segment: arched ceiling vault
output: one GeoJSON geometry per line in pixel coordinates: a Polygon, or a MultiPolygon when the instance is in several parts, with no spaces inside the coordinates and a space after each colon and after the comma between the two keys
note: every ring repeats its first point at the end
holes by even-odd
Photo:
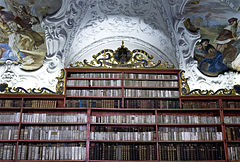
{"type": "Polygon", "coordinates": [[[48,56],[51,57],[56,56],[64,62],[64,66],[67,67],[72,63],[86,59],[93,59],[90,57],[104,49],[110,49],[115,50],[121,46],[121,41],[124,41],[126,46],[129,50],[140,49],[144,50],[154,57],[155,61],[160,60],[163,62],[167,62],[177,68],[179,67],[178,57],[176,57],[176,52],[175,41],[173,31],[173,26],[170,27],[172,19],[170,20],[163,5],[167,1],[159,0],[108,0],[81,0],[73,1],[63,0],[62,7],[57,14],[48,17],[45,21],[48,50],[49,51],[48,56]]]}

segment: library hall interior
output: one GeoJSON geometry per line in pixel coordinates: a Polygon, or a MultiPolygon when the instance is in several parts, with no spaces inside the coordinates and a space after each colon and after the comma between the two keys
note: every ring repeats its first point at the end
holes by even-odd
{"type": "Polygon", "coordinates": [[[139,162],[240,162],[240,0],[0,0],[0,162],[139,162]]]}

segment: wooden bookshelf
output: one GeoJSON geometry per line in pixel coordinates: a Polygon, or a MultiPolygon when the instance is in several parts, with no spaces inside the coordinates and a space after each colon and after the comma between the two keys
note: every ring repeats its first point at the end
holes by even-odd
{"type": "Polygon", "coordinates": [[[181,162],[185,161],[220,162],[236,161],[240,160],[240,98],[236,96],[227,97],[221,96],[180,96],[179,70],[114,69],[68,68],[65,87],[66,91],[65,95],[1,95],[0,106],[0,160],[16,162],[35,161],[85,161],[89,162],[112,161],[176,161],[181,162]]]}

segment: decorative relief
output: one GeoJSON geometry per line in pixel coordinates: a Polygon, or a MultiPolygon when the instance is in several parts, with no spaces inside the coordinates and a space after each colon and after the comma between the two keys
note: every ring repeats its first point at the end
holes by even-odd
{"type": "Polygon", "coordinates": [[[123,1],[111,0],[101,0],[96,2],[98,2],[98,5],[101,11],[102,12],[108,15],[123,14],[129,16],[140,16],[147,15],[150,10],[152,5],[152,1],[148,0],[127,0],[123,1]]]}
{"type": "Polygon", "coordinates": [[[132,51],[131,52],[128,48],[124,47],[124,43],[122,40],[122,45],[118,49],[114,51],[110,49],[106,49],[101,51],[97,54],[92,56],[93,60],[89,62],[86,59],[82,62],[76,62],[75,64],[71,64],[70,67],[84,67],[103,68],[174,68],[169,66],[167,62],[163,63],[162,64],[160,60],[156,63],[152,61],[153,57],[153,56],[142,50],[136,49],[132,51]]]}
{"type": "Polygon", "coordinates": [[[68,52],[75,34],[76,28],[78,26],[85,14],[85,10],[88,8],[85,0],[63,0],[61,9],[54,15],[53,16],[49,16],[44,19],[43,25],[45,29],[46,37],[46,42],[48,50],[48,52],[47,56],[48,60],[46,61],[50,62],[48,71],[54,71],[55,68],[56,70],[57,65],[64,66],[65,55],[63,54],[68,53],[68,52]]]}
{"type": "MultiPolygon", "coordinates": [[[[116,36],[116,38],[120,36],[126,37],[125,41],[129,38],[135,38],[135,40],[141,40],[147,42],[162,52],[153,55],[157,55],[156,57],[167,57],[166,60],[170,60],[178,68],[178,63],[175,54],[175,49],[171,43],[170,32],[168,32],[168,27],[166,23],[162,17],[159,4],[157,0],[152,1],[148,0],[140,1],[136,0],[132,1],[127,0],[119,1],[111,1],[103,0],[97,1],[93,0],[88,3],[89,7],[86,15],[80,24],[78,29],[75,33],[75,37],[73,41],[68,41],[73,43],[70,50],[65,52],[68,57],[65,58],[65,67],[67,67],[72,63],[78,61],[82,61],[81,58],[92,53],[83,53],[89,49],[93,49],[92,44],[97,44],[97,46],[102,44],[104,39],[105,40],[109,38],[111,42],[116,36]]],[[[106,46],[109,47],[107,43],[106,46]]]]}
{"type": "Polygon", "coordinates": [[[6,83],[1,83],[0,86],[0,94],[40,94],[44,95],[53,94],[62,95],[64,94],[65,84],[65,80],[66,74],[65,70],[62,70],[61,72],[61,76],[59,77],[57,77],[58,82],[56,86],[56,92],[53,91],[45,87],[41,88],[32,88],[26,89],[22,87],[8,87],[10,86],[6,83]]]}
{"type": "Polygon", "coordinates": [[[240,85],[234,85],[232,89],[219,89],[215,91],[211,90],[197,89],[195,89],[191,90],[188,84],[188,79],[184,77],[184,72],[183,70],[180,74],[180,79],[181,91],[181,95],[184,96],[233,96],[240,95],[240,85]]]}

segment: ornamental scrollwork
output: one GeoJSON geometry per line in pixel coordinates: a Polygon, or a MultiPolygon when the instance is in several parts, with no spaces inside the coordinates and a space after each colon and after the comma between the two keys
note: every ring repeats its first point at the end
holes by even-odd
{"type": "Polygon", "coordinates": [[[153,61],[153,56],[149,54],[143,50],[137,49],[130,51],[126,46],[125,48],[124,43],[122,40],[122,45],[118,49],[114,51],[111,49],[105,49],[101,51],[97,54],[92,56],[93,60],[90,61],[90,62],[85,59],[83,62],[77,62],[73,64],[70,65],[70,67],[75,67],[73,68],[82,67],[103,68],[162,68],[160,69],[169,68],[174,68],[173,66],[169,66],[167,62],[161,63],[161,61],[160,60],[156,62],[153,61]]]}
{"type": "Polygon", "coordinates": [[[185,78],[184,75],[185,71],[181,71],[180,75],[181,95],[184,96],[236,96],[240,95],[240,85],[235,85],[234,84],[233,89],[219,89],[215,91],[211,90],[207,90],[195,89],[191,90],[188,84],[188,78],[185,78]]]}
{"type": "Polygon", "coordinates": [[[22,87],[8,87],[10,86],[6,83],[1,83],[0,86],[0,94],[31,94],[38,95],[36,94],[47,95],[63,95],[64,93],[65,85],[66,73],[64,69],[62,69],[61,72],[61,76],[59,77],[57,77],[58,82],[56,86],[56,92],[53,91],[45,87],[39,88],[32,88],[26,89],[22,87]]]}

